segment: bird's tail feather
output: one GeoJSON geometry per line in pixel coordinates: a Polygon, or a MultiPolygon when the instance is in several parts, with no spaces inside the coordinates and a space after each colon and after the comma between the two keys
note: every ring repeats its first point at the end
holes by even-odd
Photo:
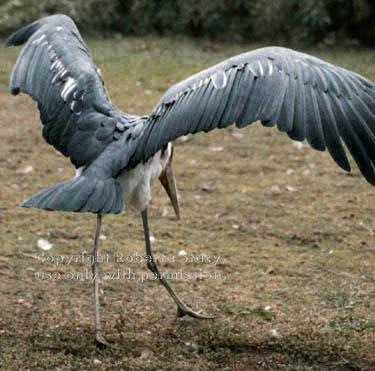
{"type": "Polygon", "coordinates": [[[123,200],[121,187],[117,181],[113,178],[108,178],[104,180],[98,178],[89,173],[83,172],[80,176],[55,186],[35,196],[20,206],[29,208],[33,207],[48,210],[79,212],[90,212],[104,214],[112,213],[117,214],[121,212],[123,208],[123,200]]]}

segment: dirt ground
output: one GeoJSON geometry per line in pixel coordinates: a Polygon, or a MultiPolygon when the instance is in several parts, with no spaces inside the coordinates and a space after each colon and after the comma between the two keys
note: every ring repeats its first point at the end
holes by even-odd
{"type": "MultiPolygon", "coordinates": [[[[360,175],[354,163],[352,173],[346,173],[336,166],[327,153],[315,152],[304,143],[296,145],[284,134],[257,124],[242,130],[231,128],[176,140],[174,164],[180,196],[182,220],[176,221],[167,197],[159,184],[155,184],[150,209],[150,224],[154,249],[161,267],[179,294],[193,307],[217,316],[216,320],[200,321],[189,318],[175,319],[175,305],[163,287],[150,276],[140,256],[145,255],[141,217],[135,210],[127,208],[121,216],[104,216],[100,248],[102,258],[101,307],[105,336],[113,345],[101,350],[94,345],[92,283],[86,274],[91,268],[89,260],[95,229],[95,215],[44,212],[40,210],[19,208],[19,204],[39,192],[74,176],[73,165],[43,140],[36,105],[26,96],[11,97],[8,93],[9,76],[20,49],[3,49],[0,55],[0,175],[1,179],[0,230],[0,367],[4,370],[91,370],[95,369],[178,370],[375,370],[374,190],[360,175]],[[50,250],[40,249],[41,239],[53,245],[50,250]]],[[[112,40],[89,40],[88,45],[105,81],[114,104],[124,111],[137,114],[148,114],[168,87],[191,74],[238,53],[253,49],[261,45],[233,45],[164,38],[127,38],[112,40]]],[[[306,51],[375,80],[374,50],[316,49],[306,51]]]]}

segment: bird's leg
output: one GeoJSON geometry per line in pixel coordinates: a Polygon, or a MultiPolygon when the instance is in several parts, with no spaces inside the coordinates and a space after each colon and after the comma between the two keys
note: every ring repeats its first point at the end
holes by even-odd
{"type": "Polygon", "coordinates": [[[147,265],[150,270],[155,274],[156,274],[161,283],[166,289],[177,305],[178,308],[177,313],[177,317],[183,317],[185,314],[198,319],[212,319],[216,317],[212,315],[203,315],[198,312],[194,311],[184,303],[174,291],[171,287],[168,282],[160,273],[152,253],[151,246],[149,230],[148,221],[147,210],[147,206],[146,209],[141,213],[143,222],[144,231],[146,248],[147,257],[148,261],[147,265]]]}
{"type": "Polygon", "coordinates": [[[94,295],[95,317],[95,332],[96,342],[98,345],[105,346],[109,345],[103,337],[102,334],[102,330],[100,320],[99,307],[100,309],[99,298],[99,286],[98,277],[99,273],[98,250],[99,238],[102,218],[102,214],[97,214],[97,223],[95,239],[93,253],[92,271],[94,288],[94,295]]]}

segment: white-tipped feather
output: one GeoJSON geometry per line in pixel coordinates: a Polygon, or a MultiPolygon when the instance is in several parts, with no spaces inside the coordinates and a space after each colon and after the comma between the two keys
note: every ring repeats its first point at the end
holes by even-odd
{"type": "Polygon", "coordinates": [[[69,93],[76,87],[75,80],[71,77],[69,77],[65,84],[64,88],[61,93],[61,97],[62,97],[65,102],[69,93]]]}
{"type": "Polygon", "coordinates": [[[46,36],[45,34],[42,34],[39,38],[33,41],[32,44],[35,45],[39,44],[46,36]]]}
{"type": "Polygon", "coordinates": [[[263,67],[260,61],[258,61],[259,68],[260,72],[260,76],[263,76],[264,74],[264,72],[263,67]]]}
{"type": "Polygon", "coordinates": [[[223,71],[219,71],[212,76],[211,75],[211,80],[213,84],[216,89],[224,89],[227,83],[227,77],[225,72],[223,71]]]}
{"type": "Polygon", "coordinates": [[[269,70],[268,74],[270,77],[273,73],[273,65],[271,61],[267,60],[268,66],[269,66],[269,70]]]}
{"type": "Polygon", "coordinates": [[[247,65],[248,70],[255,76],[258,76],[256,72],[252,69],[250,65],[247,65]]]}

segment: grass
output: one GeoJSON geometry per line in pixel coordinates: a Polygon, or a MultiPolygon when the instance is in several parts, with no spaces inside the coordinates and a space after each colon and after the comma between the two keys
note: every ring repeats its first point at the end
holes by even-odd
{"type": "MultiPolygon", "coordinates": [[[[299,150],[284,134],[257,125],[241,130],[231,128],[176,141],[175,171],[180,193],[182,221],[176,222],[167,198],[159,184],[153,187],[153,200],[150,206],[150,226],[154,239],[154,251],[160,258],[161,270],[167,272],[209,272],[211,276],[186,280],[174,279],[172,283],[180,295],[195,308],[218,315],[214,321],[197,321],[190,318],[174,319],[175,305],[159,282],[139,279],[147,270],[146,265],[129,260],[137,254],[145,254],[141,218],[134,210],[128,208],[122,216],[105,216],[100,252],[109,259],[101,265],[102,272],[133,272],[137,279],[101,279],[101,308],[105,334],[113,345],[107,349],[97,349],[93,343],[92,283],[81,276],[90,265],[80,262],[53,264],[51,258],[89,254],[92,248],[95,220],[93,215],[54,213],[21,209],[18,205],[40,191],[75,176],[71,163],[43,141],[36,105],[27,96],[11,97],[7,91],[9,75],[20,50],[6,49],[0,55],[0,175],[2,180],[0,213],[1,251],[0,262],[0,368],[5,369],[42,369],[233,370],[373,370],[375,366],[374,211],[375,194],[355,167],[352,174],[347,174],[337,167],[327,153],[316,152],[305,146],[299,150]],[[54,246],[44,254],[37,245],[38,239],[47,239],[54,246]],[[33,166],[28,175],[18,171],[33,166]],[[129,259],[127,263],[118,262],[120,255],[129,259]],[[189,261],[179,254],[184,249],[189,261]]],[[[101,70],[114,104],[125,111],[138,114],[149,113],[169,86],[188,76],[228,57],[261,45],[213,45],[206,42],[164,38],[131,38],[116,40],[89,40],[88,44],[97,65],[101,70]]],[[[372,50],[316,49],[306,51],[375,80],[374,54],[372,50]]]]}

